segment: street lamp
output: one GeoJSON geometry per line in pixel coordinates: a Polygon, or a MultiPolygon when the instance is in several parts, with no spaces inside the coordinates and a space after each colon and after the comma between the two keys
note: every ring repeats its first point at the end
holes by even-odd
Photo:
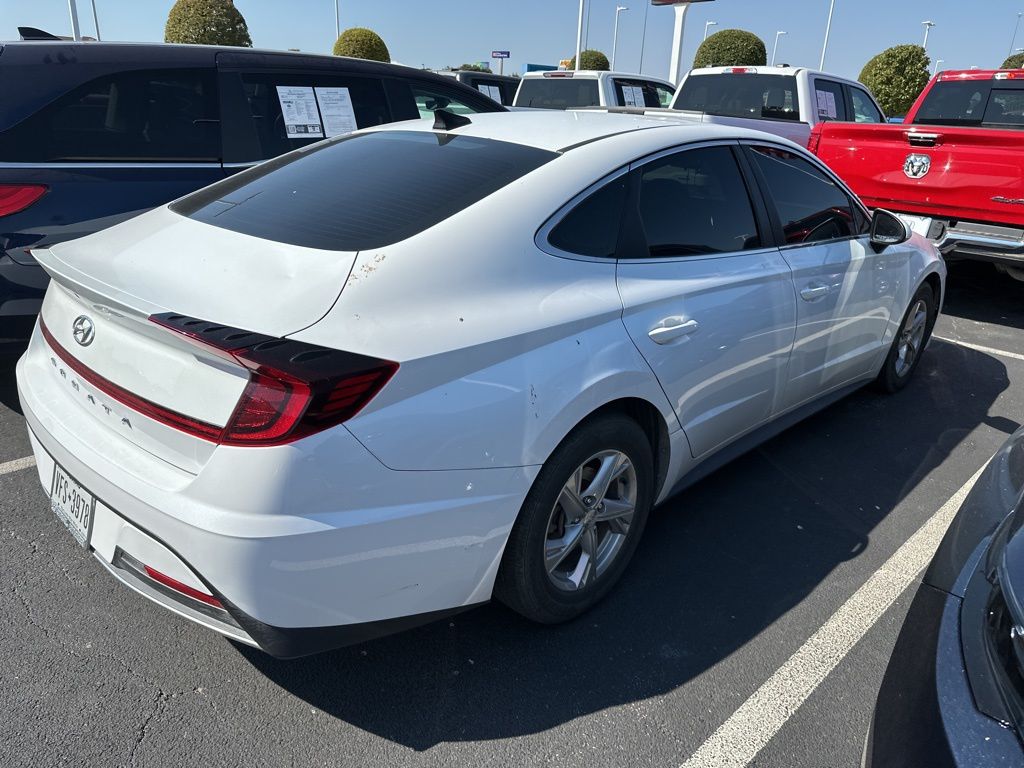
{"type": "Polygon", "coordinates": [[[705,25],[703,38],[706,42],[708,35],[709,27],[718,25],[717,21],[707,21],[705,25]]]}
{"type": "Polygon", "coordinates": [[[615,19],[613,39],[613,43],[611,63],[611,70],[615,72],[615,62],[617,46],[617,41],[619,21],[619,16],[621,12],[629,10],[629,7],[617,5],[615,11],[615,19]]]}
{"type": "Polygon", "coordinates": [[[824,40],[819,67],[819,70],[824,70],[825,61],[831,26],[835,5],[835,0],[831,0],[824,40]]]}
{"type": "Polygon", "coordinates": [[[775,66],[776,62],[776,57],[779,41],[779,37],[788,33],[784,31],[777,31],[776,33],[771,62],[771,66],[775,66]]]}
{"type": "Polygon", "coordinates": [[[579,6],[578,29],[576,50],[575,63],[574,69],[578,71],[581,67],[581,60],[583,37],[583,27],[585,4],[585,0],[580,0],[579,6]]]}
{"type": "Polygon", "coordinates": [[[932,27],[936,26],[935,22],[929,20],[921,22],[925,28],[923,44],[923,47],[926,51],[927,45],[929,33],[932,27]]]}
{"type": "Polygon", "coordinates": [[[92,12],[96,34],[96,40],[100,42],[101,38],[100,31],[98,23],[98,19],[95,0],[91,0],[92,12]]]}
{"type": "Polygon", "coordinates": [[[1018,12],[1017,15],[1016,21],[1010,48],[1010,56],[1013,53],[1017,34],[1022,16],[1024,16],[1024,12],[1018,12]]]}
{"type": "Polygon", "coordinates": [[[937,59],[934,66],[933,71],[933,77],[937,74],[939,70],[939,66],[945,61],[941,59],[937,59]]]}
{"type": "Polygon", "coordinates": [[[335,10],[336,32],[336,42],[340,35],[340,21],[339,0],[334,0],[335,10]]]}
{"type": "Polygon", "coordinates": [[[72,27],[72,39],[76,41],[81,41],[81,36],[77,11],[75,0],[69,0],[68,3],[72,27]]]}

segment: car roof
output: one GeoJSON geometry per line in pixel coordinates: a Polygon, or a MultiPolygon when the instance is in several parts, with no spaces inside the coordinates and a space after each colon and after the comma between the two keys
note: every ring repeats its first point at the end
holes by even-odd
{"type": "Polygon", "coordinates": [[[786,65],[773,66],[767,65],[763,66],[725,66],[696,68],[691,70],[687,75],[729,74],[738,69],[752,74],[786,76],[793,76],[803,72],[809,75],[825,77],[834,80],[851,83],[856,82],[848,78],[832,73],[812,69],[805,67],[798,67],[786,65]]]}
{"type": "MultiPolygon", "coordinates": [[[[747,129],[729,126],[679,120],[669,120],[632,114],[578,111],[544,110],[529,110],[512,112],[476,114],[469,117],[471,123],[447,132],[453,135],[470,136],[514,143],[554,152],[564,152],[576,147],[623,134],[656,129],[664,132],[666,146],[689,141],[736,139],[764,139],[778,142],[778,137],[747,129]]],[[[428,119],[387,124],[366,129],[360,132],[391,131],[434,131],[433,122],[428,119]]]]}
{"type": "Polygon", "coordinates": [[[531,71],[522,75],[522,79],[537,79],[541,78],[556,79],[571,79],[575,78],[598,79],[611,77],[650,81],[674,87],[670,81],[660,78],[642,74],[619,71],[589,70],[548,70],[544,71],[531,71]]]}

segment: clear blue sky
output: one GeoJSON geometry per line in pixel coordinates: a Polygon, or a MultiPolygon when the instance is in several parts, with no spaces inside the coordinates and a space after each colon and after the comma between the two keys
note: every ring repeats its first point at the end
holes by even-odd
{"type": "MultiPolygon", "coordinates": [[[[383,36],[395,60],[413,66],[440,67],[487,59],[492,49],[509,49],[512,54],[505,71],[518,70],[523,62],[551,63],[574,54],[578,0],[519,0],[499,3],[492,0],[438,0],[430,3],[407,0],[341,0],[342,26],[370,26],[383,36]]],[[[945,60],[942,68],[997,67],[1008,53],[1017,11],[1024,11],[1024,0],[837,0],[826,69],[855,78],[868,58],[892,44],[922,41],[924,19],[937,22],[929,37],[928,54],[945,60]]],[[[686,60],[691,61],[708,19],[719,23],[712,31],[735,27],[753,31],[765,40],[770,55],[776,30],[788,32],[780,41],[779,62],[817,67],[828,10],[829,0],[717,0],[695,5],[689,10],[685,40],[686,60]]],[[[255,46],[273,49],[299,48],[311,52],[329,52],[334,38],[334,0],[234,0],[245,17],[255,46]]],[[[103,40],[161,41],[171,0],[96,0],[103,40]]],[[[66,0],[0,0],[0,40],[17,39],[17,25],[36,26],[62,35],[71,33],[66,0]]],[[[643,65],[645,74],[668,76],[673,9],[650,8],[643,65]]],[[[631,9],[621,15],[617,69],[635,71],[639,66],[645,4],[639,0],[618,0],[631,9]]],[[[590,0],[589,45],[611,54],[615,0],[590,0]]],[[[94,33],[89,0],[77,0],[83,35],[94,33]]],[[[1016,45],[1024,48],[1024,23],[1016,45]]]]}

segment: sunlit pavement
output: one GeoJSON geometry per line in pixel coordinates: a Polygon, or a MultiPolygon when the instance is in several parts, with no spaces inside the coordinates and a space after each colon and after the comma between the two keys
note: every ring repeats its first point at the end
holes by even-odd
{"type": "MultiPolygon", "coordinates": [[[[863,390],[739,459],[657,510],[625,581],[593,613],[570,625],[548,629],[531,625],[496,604],[421,629],[317,657],[280,662],[185,622],[114,582],[54,518],[32,467],[0,474],[0,749],[2,765],[463,765],[680,766],[854,594],[980,467],[1024,418],[1024,286],[980,263],[951,266],[949,296],[933,342],[909,388],[894,397],[863,390]]],[[[875,694],[913,588],[891,606],[758,753],[752,765],[785,767],[857,766],[875,694]]],[[[31,454],[13,383],[13,354],[0,356],[0,465],[31,454]]]]}

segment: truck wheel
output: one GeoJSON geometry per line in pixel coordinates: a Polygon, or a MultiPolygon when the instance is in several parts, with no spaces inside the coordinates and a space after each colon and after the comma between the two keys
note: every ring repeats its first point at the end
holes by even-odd
{"type": "Polygon", "coordinates": [[[494,590],[495,596],[512,609],[535,622],[552,624],[578,617],[607,594],[621,576],[637,548],[653,499],[653,462],[651,446],[643,429],[633,420],[622,414],[607,414],[589,420],[568,436],[545,463],[526,499],[506,545],[494,590]]]}
{"type": "Polygon", "coordinates": [[[931,286],[925,283],[917,291],[911,301],[877,380],[878,387],[884,392],[895,393],[902,389],[909,381],[920,360],[921,355],[930,337],[936,317],[937,303],[931,286]]]}

